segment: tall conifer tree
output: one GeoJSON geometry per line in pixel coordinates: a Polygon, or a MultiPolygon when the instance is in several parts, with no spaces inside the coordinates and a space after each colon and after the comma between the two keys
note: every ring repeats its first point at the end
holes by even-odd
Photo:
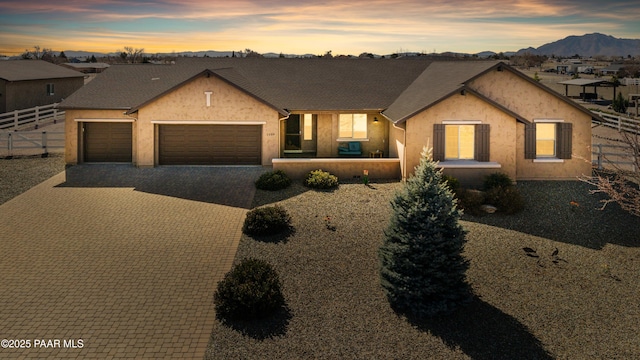
{"type": "Polygon", "coordinates": [[[415,175],[409,179],[391,202],[393,214],[387,230],[385,240],[379,251],[381,263],[381,283],[391,305],[395,311],[413,319],[422,319],[451,312],[460,305],[470,300],[471,291],[465,276],[470,264],[461,254],[464,248],[466,232],[459,223],[461,213],[451,192],[443,181],[441,171],[436,169],[436,164],[432,159],[432,151],[424,149],[419,166],[415,170],[415,175]]]}

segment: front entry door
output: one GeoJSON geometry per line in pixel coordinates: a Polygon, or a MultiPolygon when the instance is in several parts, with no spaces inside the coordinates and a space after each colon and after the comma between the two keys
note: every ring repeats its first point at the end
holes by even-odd
{"type": "Polygon", "coordinates": [[[284,152],[291,154],[300,154],[304,153],[307,155],[314,156],[316,152],[317,139],[316,134],[317,120],[315,115],[309,114],[292,114],[285,122],[285,137],[284,152]]]}
{"type": "Polygon", "coordinates": [[[284,150],[288,153],[302,153],[302,142],[301,144],[302,135],[300,123],[300,115],[290,115],[286,121],[285,136],[285,146],[284,150]]]}

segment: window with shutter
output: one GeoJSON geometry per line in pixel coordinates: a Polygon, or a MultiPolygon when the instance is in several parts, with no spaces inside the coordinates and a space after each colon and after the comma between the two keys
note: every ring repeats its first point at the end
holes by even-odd
{"type": "Polygon", "coordinates": [[[571,159],[572,149],[572,124],[559,121],[540,120],[533,123],[525,125],[525,159],[571,159]]]}
{"type": "Polygon", "coordinates": [[[556,152],[559,159],[572,159],[572,123],[557,123],[557,148],[556,152]]]}
{"type": "Polygon", "coordinates": [[[433,138],[434,143],[433,148],[433,161],[444,161],[445,157],[445,124],[434,124],[434,140],[433,138]]]}
{"type": "Polygon", "coordinates": [[[435,161],[456,160],[474,160],[482,162],[490,162],[490,152],[489,148],[490,140],[489,124],[476,124],[462,123],[460,124],[434,124],[434,143],[433,156],[435,161]]]}
{"type": "Polygon", "coordinates": [[[490,128],[489,124],[480,124],[475,126],[475,160],[482,162],[490,162],[490,128]]]}

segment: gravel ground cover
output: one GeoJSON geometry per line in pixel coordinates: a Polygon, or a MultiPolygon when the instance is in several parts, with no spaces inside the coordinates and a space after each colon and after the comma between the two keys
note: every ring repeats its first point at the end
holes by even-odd
{"type": "Polygon", "coordinates": [[[0,205],[6,202],[36,185],[65,170],[64,156],[61,154],[53,154],[43,159],[40,155],[34,156],[23,156],[10,159],[0,158],[0,205]]]}
{"type": "Polygon", "coordinates": [[[640,355],[637,327],[640,322],[640,309],[637,291],[640,287],[640,220],[611,205],[601,212],[597,197],[588,194],[588,184],[573,182],[520,182],[518,186],[527,202],[525,212],[512,216],[493,214],[480,217],[464,216],[463,225],[469,231],[465,255],[471,262],[468,278],[476,296],[472,303],[451,316],[433,319],[425,323],[409,323],[391,310],[379,284],[377,250],[383,240],[390,213],[389,201],[401,183],[343,184],[334,192],[311,191],[298,184],[279,192],[256,191],[254,206],[279,203],[292,215],[295,232],[287,237],[256,240],[243,235],[236,258],[254,257],[267,260],[279,273],[288,307],[275,317],[257,322],[224,324],[215,322],[206,359],[534,359],[638,359],[640,355]],[[522,248],[529,248],[536,253],[527,253],[522,248]]]}

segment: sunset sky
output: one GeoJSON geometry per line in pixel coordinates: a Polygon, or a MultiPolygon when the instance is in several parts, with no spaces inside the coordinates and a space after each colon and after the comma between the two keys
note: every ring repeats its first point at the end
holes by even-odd
{"type": "Polygon", "coordinates": [[[358,54],[365,52],[388,54],[400,51],[431,52],[446,52],[515,51],[528,46],[536,47],[569,36],[598,32],[620,38],[640,38],[640,2],[633,0],[612,1],[596,0],[341,0],[312,1],[308,0],[162,0],[158,1],[130,0],[0,0],[0,55],[18,55],[36,45],[54,50],[81,50],[105,53],[121,50],[126,46],[145,49],[146,53],[212,50],[223,51],[251,49],[260,53],[321,54],[331,50],[333,54],[358,54]]]}

